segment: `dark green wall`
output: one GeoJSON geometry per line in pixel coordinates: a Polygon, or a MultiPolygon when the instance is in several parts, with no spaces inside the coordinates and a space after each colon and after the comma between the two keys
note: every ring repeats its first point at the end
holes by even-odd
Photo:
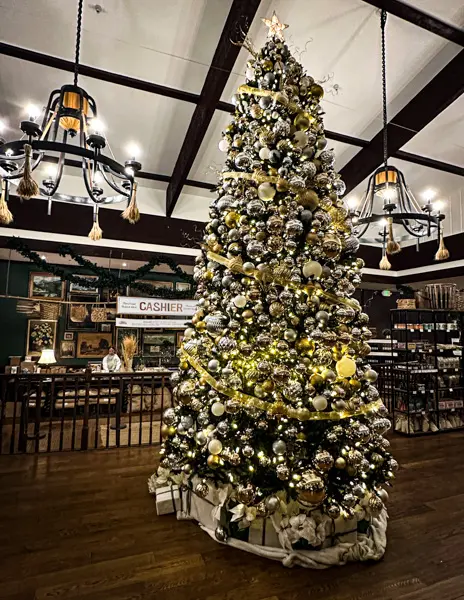
{"type": "MultiPolygon", "coordinates": [[[[24,357],[26,349],[26,341],[28,321],[27,316],[16,313],[16,299],[0,299],[0,368],[9,363],[9,356],[20,356],[24,357]]],[[[19,262],[10,262],[8,293],[10,295],[28,297],[29,273],[39,271],[36,266],[29,263],[19,262]]],[[[62,310],[62,315],[58,323],[55,349],[60,364],[72,366],[87,365],[88,359],[59,359],[58,355],[59,345],[66,327],[66,310],[62,310]]],[[[8,261],[0,261],[0,294],[5,295],[8,265],[8,261]]],[[[162,273],[156,274],[149,273],[144,279],[164,281],[178,281],[177,277],[162,273]]],[[[90,275],[90,272],[76,266],[67,268],[68,272],[81,275],[90,275]]],[[[131,272],[125,270],[125,275],[131,272]]],[[[75,332],[75,340],[77,337],[77,332],[75,332]]],[[[116,275],[119,271],[113,271],[116,275]]],[[[66,289],[70,289],[68,283],[66,289]]]]}

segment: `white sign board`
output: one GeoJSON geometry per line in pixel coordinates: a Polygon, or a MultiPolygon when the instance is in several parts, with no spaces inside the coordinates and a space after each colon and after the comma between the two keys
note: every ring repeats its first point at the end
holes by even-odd
{"type": "Polygon", "coordinates": [[[118,296],[117,301],[117,313],[124,315],[166,316],[176,316],[189,317],[195,314],[197,307],[197,300],[181,300],[157,298],[128,297],[118,296]]]}
{"type": "Polygon", "coordinates": [[[140,319],[122,318],[118,317],[116,320],[116,327],[143,328],[166,329],[164,328],[184,329],[190,321],[189,320],[181,319],[140,319]]]}

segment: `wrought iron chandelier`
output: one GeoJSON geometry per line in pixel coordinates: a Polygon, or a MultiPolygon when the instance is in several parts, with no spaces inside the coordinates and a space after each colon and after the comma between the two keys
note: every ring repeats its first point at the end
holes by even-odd
{"type": "Polygon", "coordinates": [[[40,111],[31,109],[29,119],[21,121],[20,128],[23,133],[21,139],[10,142],[0,141],[0,174],[2,186],[0,204],[0,223],[7,224],[12,223],[13,217],[7,203],[11,184],[17,185],[16,190],[21,199],[28,200],[40,194],[48,199],[48,214],[51,214],[53,200],[93,206],[93,225],[88,237],[94,240],[102,239],[102,231],[99,225],[98,214],[100,205],[128,202],[121,216],[133,224],[141,218],[136,201],[137,182],[134,177],[141,168],[134,151],[131,159],[122,164],[116,161],[110,149],[111,156],[104,156],[103,151],[107,145],[97,113],[96,101],[78,84],[83,7],[83,0],[78,0],[74,71],[73,85],[64,85],[51,93],[40,124],[38,122],[40,111]],[[76,158],[82,167],[82,176],[86,191],[86,195],[71,195],[59,192],[64,167],[70,158],[69,164],[75,164],[76,158]],[[33,178],[32,173],[41,163],[50,159],[57,161],[55,166],[39,186],[33,178]],[[115,194],[106,196],[102,187],[103,181],[115,194]],[[47,156],[48,152],[58,154],[58,158],[47,156]]]}
{"type": "Polygon", "coordinates": [[[382,68],[383,137],[383,165],[370,176],[367,189],[359,205],[348,203],[353,224],[355,225],[355,235],[364,243],[382,243],[382,258],[379,265],[382,270],[392,269],[387,255],[394,255],[401,251],[400,241],[417,239],[417,247],[421,238],[429,237],[436,231],[439,243],[439,247],[434,259],[442,261],[450,257],[444,243],[441,222],[445,217],[441,212],[441,202],[432,203],[431,198],[421,207],[409,187],[402,172],[398,168],[388,165],[388,132],[386,80],[386,48],[385,31],[387,12],[382,9],[381,14],[382,68]],[[397,225],[394,233],[394,224],[397,225]],[[400,234],[402,228],[404,235],[400,234]]]}

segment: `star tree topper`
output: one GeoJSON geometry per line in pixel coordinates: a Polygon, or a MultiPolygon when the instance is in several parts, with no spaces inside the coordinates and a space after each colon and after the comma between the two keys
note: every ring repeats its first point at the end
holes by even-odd
{"type": "Polygon", "coordinates": [[[283,31],[288,28],[288,24],[284,24],[280,22],[277,16],[275,11],[274,11],[271,19],[262,18],[262,22],[269,28],[268,37],[273,37],[275,34],[279,39],[284,40],[283,31]]]}

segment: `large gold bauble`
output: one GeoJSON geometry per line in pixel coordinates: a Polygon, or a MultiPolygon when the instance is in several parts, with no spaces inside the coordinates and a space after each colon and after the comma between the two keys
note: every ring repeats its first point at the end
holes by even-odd
{"type": "Polygon", "coordinates": [[[295,117],[294,121],[294,125],[297,130],[306,131],[309,129],[310,125],[310,114],[306,112],[302,112],[304,113],[300,113],[295,117]]]}
{"type": "Polygon", "coordinates": [[[350,387],[355,391],[357,391],[361,388],[361,384],[359,380],[353,378],[349,380],[350,387]]]}
{"type": "Polygon", "coordinates": [[[307,338],[302,338],[298,339],[295,345],[296,350],[302,354],[309,354],[313,352],[314,352],[315,346],[315,345],[314,341],[307,338]]]}
{"type": "Polygon", "coordinates": [[[322,376],[320,374],[316,373],[311,376],[310,381],[311,385],[315,386],[320,385],[324,382],[324,380],[322,376]]]}
{"type": "Polygon", "coordinates": [[[318,100],[322,99],[324,92],[323,87],[316,83],[314,83],[310,88],[311,95],[318,100]]]}
{"type": "Polygon", "coordinates": [[[314,504],[320,504],[324,500],[326,495],[325,490],[318,491],[304,490],[299,493],[298,498],[301,502],[305,503],[314,504]]]}
{"type": "Polygon", "coordinates": [[[233,211],[226,214],[225,219],[225,224],[230,228],[235,228],[240,217],[240,215],[233,211]]]}
{"type": "Polygon", "coordinates": [[[277,180],[276,187],[277,191],[282,192],[284,192],[288,190],[289,186],[288,182],[285,179],[281,178],[277,180]]]}
{"type": "Polygon", "coordinates": [[[268,59],[265,60],[261,62],[261,67],[266,71],[272,71],[274,67],[274,65],[272,61],[268,59]]]}
{"type": "Polygon", "coordinates": [[[250,115],[255,119],[259,119],[261,118],[263,114],[263,109],[257,104],[255,104],[250,107],[250,115]]]}
{"type": "Polygon", "coordinates": [[[253,311],[249,309],[246,310],[242,312],[242,318],[247,321],[251,321],[253,319],[254,315],[253,311]]]}
{"type": "Polygon", "coordinates": [[[199,331],[204,331],[206,328],[206,323],[203,321],[199,321],[196,325],[196,329],[199,331]]]}
{"type": "Polygon", "coordinates": [[[356,365],[355,361],[347,356],[343,356],[336,364],[336,368],[337,372],[340,377],[349,377],[353,376],[356,372],[356,365]]]}
{"type": "Polygon", "coordinates": [[[218,468],[221,459],[220,459],[219,455],[214,455],[212,454],[208,456],[207,461],[208,466],[213,469],[218,468]]]}

